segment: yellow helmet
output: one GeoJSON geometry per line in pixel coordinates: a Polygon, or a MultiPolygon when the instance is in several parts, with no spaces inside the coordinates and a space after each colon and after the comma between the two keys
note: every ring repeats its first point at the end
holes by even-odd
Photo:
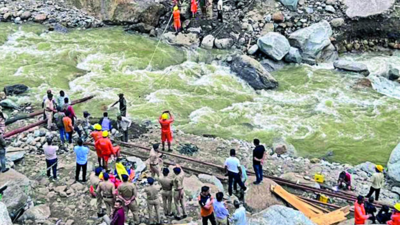
{"type": "Polygon", "coordinates": [[[396,203],[394,206],[395,209],[400,212],[400,203],[396,203]]]}
{"type": "Polygon", "coordinates": [[[179,9],[178,6],[176,6],[172,9],[175,11],[179,9]]]}
{"type": "Polygon", "coordinates": [[[164,113],[165,114],[162,114],[161,118],[164,120],[168,119],[168,114],[164,113]]]}
{"type": "Polygon", "coordinates": [[[100,131],[102,130],[102,126],[99,124],[95,124],[94,127],[95,130],[100,131]]]}
{"type": "Polygon", "coordinates": [[[383,167],[382,165],[376,165],[376,169],[380,172],[382,172],[384,168],[383,167]]]}
{"type": "Polygon", "coordinates": [[[102,134],[103,137],[108,137],[109,133],[108,131],[103,131],[102,134]]]}

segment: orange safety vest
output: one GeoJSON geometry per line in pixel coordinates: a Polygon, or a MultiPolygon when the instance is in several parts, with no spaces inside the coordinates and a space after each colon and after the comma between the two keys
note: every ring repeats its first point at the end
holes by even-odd
{"type": "Polygon", "coordinates": [[[94,131],[91,133],[91,137],[94,139],[94,143],[95,142],[100,139],[102,138],[102,131],[94,131]]]}
{"type": "Polygon", "coordinates": [[[397,212],[393,214],[390,221],[387,222],[388,225],[400,225],[400,212],[397,212]]]}
{"type": "Polygon", "coordinates": [[[354,214],[355,220],[355,224],[365,224],[366,220],[369,218],[366,214],[364,206],[364,204],[358,204],[357,200],[355,203],[354,214]]]}
{"type": "Polygon", "coordinates": [[[179,10],[175,10],[173,13],[174,21],[177,22],[175,21],[180,21],[180,11],[179,10]]]}
{"type": "Polygon", "coordinates": [[[95,148],[101,150],[102,155],[104,156],[108,156],[114,153],[113,148],[111,141],[107,138],[102,138],[95,142],[95,148]]]}
{"type": "MultiPolygon", "coordinates": [[[[209,209],[204,208],[206,207],[201,206],[200,213],[202,217],[206,217],[212,214],[213,212],[213,204],[211,204],[209,209]]],[[[201,195],[198,196],[198,201],[202,200],[201,199],[201,195]]],[[[213,199],[212,195],[209,200],[212,201],[213,199]]]]}

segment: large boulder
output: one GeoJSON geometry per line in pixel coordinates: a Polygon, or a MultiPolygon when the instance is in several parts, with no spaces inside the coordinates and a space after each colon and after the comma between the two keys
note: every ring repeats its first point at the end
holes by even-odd
{"type": "Polygon", "coordinates": [[[289,39],[291,46],[295,47],[301,50],[302,54],[303,60],[307,62],[315,62],[320,61],[321,52],[328,46],[331,44],[330,38],[332,34],[332,29],[329,23],[324,20],[324,21],[314,24],[309,27],[301,29],[290,34],[289,39]]]}
{"type": "Polygon", "coordinates": [[[8,212],[7,207],[3,202],[0,202],[0,224],[3,225],[13,225],[13,224],[10,217],[8,212]]]}
{"type": "Polygon", "coordinates": [[[185,178],[183,181],[183,186],[185,187],[184,189],[187,195],[191,197],[189,198],[195,199],[200,193],[199,191],[203,184],[195,175],[193,175],[189,177],[185,177],[185,178]]]}
{"type": "Polygon", "coordinates": [[[256,60],[250,57],[245,55],[241,55],[234,58],[233,62],[231,63],[231,67],[232,71],[236,73],[240,78],[244,80],[252,87],[257,90],[266,89],[273,89],[278,87],[278,83],[272,75],[256,60]]]}
{"type": "Polygon", "coordinates": [[[338,59],[338,51],[337,53],[336,49],[333,44],[331,44],[329,45],[323,49],[319,55],[317,55],[318,61],[323,62],[333,62],[338,59]]]}
{"type": "Polygon", "coordinates": [[[18,161],[22,160],[24,158],[25,152],[23,151],[19,151],[21,152],[16,152],[6,153],[6,158],[7,160],[15,162],[18,161]]]}
{"type": "Polygon", "coordinates": [[[369,16],[381,14],[392,7],[394,5],[395,1],[396,0],[378,0],[380,1],[374,0],[345,0],[345,4],[347,7],[346,13],[350,18],[359,17],[367,17],[369,16]]]}
{"type": "Polygon", "coordinates": [[[180,46],[193,47],[198,47],[199,45],[199,40],[197,36],[197,34],[191,33],[186,34],[180,33],[177,35],[173,32],[169,32],[162,35],[162,39],[165,40],[171,44],[180,46]]]}
{"type": "MultiPolygon", "coordinates": [[[[22,188],[15,183],[10,183],[12,184],[7,184],[7,188],[4,192],[2,202],[7,206],[7,210],[11,213],[12,212],[14,212],[25,205],[28,199],[27,195],[22,188]]],[[[1,185],[0,185],[1,188],[3,186],[1,185]]]]}
{"type": "Polygon", "coordinates": [[[225,38],[221,39],[215,39],[214,45],[215,43],[216,48],[221,49],[227,49],[231,48],[234,43],[234,40],[231,38],[225,38]]]}
{"type": "Polygon", "coordinates": [[[279,177],[281,178],[295,183],[311,187],[316,188],[320,188],[320,185],[313,180],[307,180],[301,175],[291,172],[283,174],[279,177]]]}
{"type": "Polygon", "coordinates": [[[260,60],[261,65],[269,72],[271,72],[276,71],[281,69],[286,65],[285,62],[281,61],[277,61],[270,59],[265,59],[261,61],[260,60]]]}
{"type": "Polygon", "coordinates": [[[28,86],[27,86],[23,84],[17,84],[15,85],[8,85],[4,87],[4,92],[7,96],[12,95],[18,95],[23,93],[27,91],[28,90],[28,86]]]}
{"type": "Polygon", "coordinates": [[[297,8],[298,0],[280,0],[281,3],[289,9],[293,11],[297,10],[297,8]]]}
{"type": "Polygon", "coordinates": [[[198,177],[201,182],[206,183],[210,183],[215,185],[218,189],[218,191],[223,192],[224,192],[224,188],[221,182],[217,177],[205,174],[199,174],[199,176],[198,177]]]}
{"type": "Polygon", "coordinates": [[[130,25],[127,30],[132,31],[136,31],[142,33],[150,33],[150,31],[154,29],[154,27],[150,25],[143,23],[139,23],[131,25],[130,25]]]}
{"type": "Polygon", "coordinates": [[[32,220],[33,221],[37,223],[42,223],[44,222],[50,217],[51,213],[49,206],[44,204],[45,205],[41,205],[33,207],[27,210],[19,220],[20,221],[32,220]]]}
{"type": "Polygon", "coordinates": [[[1,101],[0,102],[0,106],[3,108],[12,109],[16,109],[20,106],[19,105],[10,99],[5,99],[1,101]]]}
{"type": "Polygon", "coordinates": [[[366,76],[367,76],[369,75],[369,71],[367,65],[358,62],[343,60],[338,60],[334,62],[334,67],[337,69],[347,71],[360,73],[366,76]]]}
{"type": "Polygon", "coordinates": [[[276,32],[270,32],[265,35],[259,38],[257,42],[257,46],[258,45],[260,50],[273,59],[278,61],[282,59],[289,51],[290,50],[290,46],[289,42],[286,38],[286,37],[276,32]]]}
{"type": "Polygon", "coordinates": [[[295,225],[314,225],[314,223],[302,213],[298,211],[284,206],[278,205],[274,205],[263,211],[252,216],[247,220],[247,224],[256,225],[282,225],[286,224],[295,225]]]}
{"type": "Polygon", "coordinates": [[[258,185],[254,185],[253,183],[256,179],[252,176],[248,178],[248,183],[251,184],[247,186],[248,190],[246,193],[245,198],[245,204],[247,209],[253,213],[256,213],[274,205],[285,205],[284,202],[273,193],[271,191],[271,185],[277,185],[275,182],[269,179],[264,178],[262,183],[258,185]]]}
{"type": "Polygon", "coordinates": [[[1,187],[6,184],[9,185],[14,184],[14,183],[23,188],[23,189],[30,188],[30,184],[31,184],[30,180],[24,175],[18,172],[13,169],[10,169],[8,172],[0,174],[0,187],[1,187]]]}
{"type": "Polygon", "coordinates": [[[400,142],[391,153],[389,160],[387,164],[388,172],[388,176],[398,183],[400,183],[400,142]]]}
{"type": "Polygon", "coordinates": [[[210,34],[210,35],[205,36],[202,41],[201,46],[202,48],[207,49],[209,50],[213,48],[214,44],[215,38],[214,36],[210,34]]]}
{"type": "Polygon", "coordinates": [[[288,53],[285,57],[284,59],[286,62],[293,63],[301,63],[302,61],[302,57],[298,48],[290,47],[290,49],[288,53]]]}

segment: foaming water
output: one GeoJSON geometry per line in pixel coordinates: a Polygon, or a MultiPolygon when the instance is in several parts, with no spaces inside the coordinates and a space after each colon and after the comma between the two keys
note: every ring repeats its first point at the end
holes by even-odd
{"type": "Polygon", "coordinates": [[[313,157],[321,157],[332,151],[333,155],[329,160],[355,164],[366,160],[385,164],[390,153],[399,140],[400,125],[399,102],[400,92],[399,85],[380,77],[390,65],[399,66],[400,56],[369,55],[347,56],[349,60],[361,61],[367,64],[372,73],[368,79],[372,80],[373,89],[353,87],[363,76],[358,74],[333,71],[333,64],[320,64],[316,66],[301,65],[289,66],[273,74],[280,84],[277,90],[254,91],[248,84],[234,75],[229,68],[215,63],[206,63],[210,53],[202,50],[197,51],[188,51],[161,44],[154,57],[153,62],[149,63],[157,42],[140,36],[126,34],[120,28],[110,28],[80,31],[76,30],[66,34],[52,33],[42,33],[43,27],[18,26],[0,23],[0,52],[0,71],[3,77],[0,84],[25,83],[31,87],[31,95],[18,99],[19,102],[28,101],[35,101],[39,103],[46,89],[52,88],[56,92],[63,88],[73,99],[93,94],[97,97],[89,103],[77,106],[77,113],[88,109],[93,116],[100,116],[104,110],[110,109],[110,116],[116,116],[117,108],[109,109],[110,105],[116,100],[118,93],[124,93],[128,101],[128,115],[137,120],[150,120],[155,122],[161,111],[171,110],[176,117],[175,127],[186,132],[197,134],[211,134],[226,138],[236,138],[250,141],[256,137],[269,144],[276,137],[283,137],[293,144],[302,156],[313,157]]]}

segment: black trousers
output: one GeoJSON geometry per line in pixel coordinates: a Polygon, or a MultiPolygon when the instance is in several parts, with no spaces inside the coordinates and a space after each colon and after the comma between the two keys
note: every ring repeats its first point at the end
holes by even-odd
{"type": "Polygon", "coordinates": [[[381,189],[376,189],[372,187],[370,187],[370,190],[367,196],[365,197],[367,198],[371,197],[374,192],[375,192],[375,200],[377,201],[379,200],[380,190],[381,189]]]}
{"type": "Polygon", "coordinates": [[[223,11],[222,10],[218,10],[218,14],[217,19],[218,20],[222,22],[223,22],[223,11]]]}
{"type": "Polygon", "coordinates": [[[213,212],[212,214],[206,217],[202,217],[202,224],[204,225],[208,225],[208,221],[210,221],[212,225],[216,225],[216,223],[217,225],[216,220],[213,212]]]}
{"type": "Polygon", "coordinates": [[[47,172],[47,176],[50,177],[51,175],[51,170],[53,174],[53,178],[57,178],[57,157],[56,159],[48,160],[46,158],[47,172]]]}
{"type": "Polygon", "coordinates": [[[76,173],[75,180],[78,181],[79,179],[79,177],[81,169],[82,169],[83,172],[82,177],[84,179],[82,179],[85,183],[86,179],[87,165],[87,163],[86,163],[83,165],[81,165],[77,163],[76,166],[76,173]]]}
{"type": "Polygon", "coordinates": [[[126,142],[128,142],[128,130],[124,131],[121,131],[122,135],[121,137],[121,141],[126,142]]]}
{"type": "Polygon", "coordinates": [[[243,189],[241,190],[246,190],[246,188],[242,181],[239,173],[235,173],[228,171],[228,184],[229,182],[228,190],[230,197],[232,194],[232,190],[234,182],[238,184],[239,184],[239,186],[243,189]]]}

